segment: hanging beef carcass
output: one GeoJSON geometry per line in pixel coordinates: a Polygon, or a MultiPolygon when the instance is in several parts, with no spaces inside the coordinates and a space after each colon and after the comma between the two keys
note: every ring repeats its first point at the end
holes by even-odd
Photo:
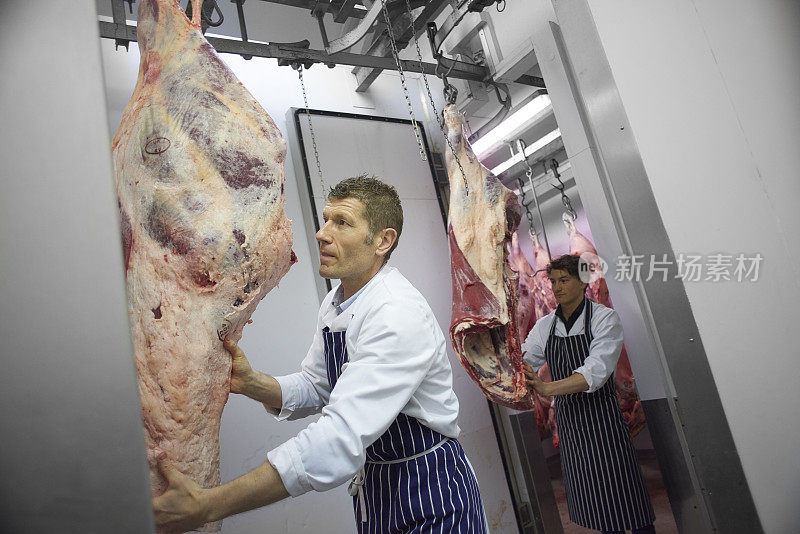
{"type": "MultiPolygon", "coordinates": [[[[163,492],[166,486],[155,465],[159,455],[203,486],[219,485],[219,430],[221,414],[229,393],[230,358],[217,335],[221,326],[236,341],[259,301],[274,287],[296,259],[291,249],[291,224],[284,214],[284,176],[285,142],[272,120],[223,63],[200,32],[201,0],[192,0],[193,20],[188,20],[175,0],[140,0],[138,11],[138,37],[141,56],[138,80],[112,144],[121,219],[129,310],[154,496],[163,492]]],[[[206,530],[219,530],[219,523],[206,525],[206,530]]]]}
{"type": "Polygon", "coordinates": [[[517,306],[516,321],[520,343],[524,343],[536,320],[534,304],[535,291],[534,280],[534,271],[521,249],[519,243],[517,232],[514,232],[511,240],[508,246],[508,262],[511,267],[518,275],[518,289],[519,301],[517,306]]]}
{"type": "MultiPolygon", "coordinates": [[[[534,263],[533,269],[536,273],[534,277],[534,313],[537,321],[556,309],[558,305],[552,290],[552,286],[546,270],[551,260],[549,253],[541,244],[536,235],[531,235],[534,263]]],[[[558,432],[556,426],[553,399],[535,393],[537,422],[539,427],[540,437],[544,438],[551,434],[554,446],[559,447],[558,432]]],[[[551,381],[548,365],[545,363],[537,373],[543,381],[551,381]]]]}
{"type": "Polygon", "coordinates": [[[533,401],[525,382],[516,323],[517,291],[517,275],[508,264],[506,245],[521,220],[521,210],[516,195],[481,165],[469,146],[463,134],[463,117],[454,105],[448,105],[444,111],[448,139],[459,159],[447,152],[447,168],[450,181],[449,232],[453,296],[453,303],[450,333],[454,347],[464,368],[486,396],[499,404],[518,409],[531,409],[533,401]]]}
{"type": "MultiPolygon", "coordinates": [[[[537,303],[543,301],[543,292],[541,287],[542,277],[549,285],[549,279],[544,271],[537,273],[527,260],[519,245],[518,235],[515,231],[510,242],[508,259],[511,266],[518,274],[519,302],[517,309],[517,323],[520,342],[523,344],[538,318],[537,311],[541,306],[537,303]]],[[[536,392],[532,392],[535,403],[535,412],[539,434],[541,439],[551,435],[549,420],[554,418],[551,398],[542,396],[536,392]]],[[[549,373],[546,364],[542,368],[549,382],[549,373]]],[[[538,241],[535,235],[531,235],[532,239],[537,246],[538,241]]],[[[552,299],[552,290],[550,294],[552,299]]]]}
{"type": "MultiPolygon", "coordinates": [[[[642,406],[635,389],[633,374],[624,344],[623,346],[615,372],[614,378],[619,404],[632,436],[638,434],[646,425],[642,406]]],[[[570,253],[574,255],[582,255],[593,263],[597,262],[597,252],[593,244],[582,234],[578,231],[571,218],[565,217],[564,222],[569,235],[570,253]]],[[[593,277],[587,289],[587,297],[591,300],[613,309],[605,278],[601,275],[593,277]]],[[[602,271],[596,271],[599,275],[602,271]]]]}
{"type": "Polygon", "coordinates": [[[532,239],[534,263],[533,268],[536,273],[534,280],[534,303],[536,320],[540,319],[556,309],[558,304],[553,293],[552,286],[547,272],[547,268],[550,264],[551,260],[549,253],[541,244],[536,235],[532,235],[532,239]]]}

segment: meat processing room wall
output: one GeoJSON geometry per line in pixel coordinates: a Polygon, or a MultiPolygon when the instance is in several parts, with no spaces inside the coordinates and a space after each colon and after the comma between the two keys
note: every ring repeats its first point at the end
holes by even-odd
{"type": "MultiPolygon", "coordinates": [[[[328,185],[357,172],[377,173],[398,187],[404,205],[406,222],[402,242],[392,260],[426,295],[444,331],[448,330],[451,298],[447,241],[428,163],[421,161],[412,130],[404,125],[367,120],[362,130],[343,120],[312,116],[325,180],[328,185]]],[[[298,188],[297,180],[305,180],[295,147],[289,144],[286,166],[286,212],[292,222],[297,263],[258,307],[240,345],[255,368],[277,375],[295,372],[308,349],[320,300],[317,290],[317,276],[312,259],[318,252],[303,216],[303,187],[298,188]]],[[[461,405],[461,439],[480,481],[492,533],[518,532],[485,397],[473,386],[450,349],[456,391],[461,405]]],[[[304,428],[309,420],[277,422],[251,400],[232,394],[223,414],[221,434],[221,469],[224,482],[257,467],[265,460],[267,452],[304,428]]],[[[224,520],[223,532],[241,534],[270,531],[347,533],[353,531],[352,500],[343,486],[327,493],[312,493],[224,520]]],[[[304,74],[310,108],[380,117],[407,118],[408,113],[397,73],[382,73],[367,93],[356,93],[351,68],[314,66],[304,74]]],[[[297,73],[287,67],[278,67],[276,61],[256,58],[246,61],[238,56],[221,56],[273,119],[287,140],[295,127],[287,110],[304,106],[297,73]]],[[[113,41],[101,41],[109,116],[109,128],[114,132],[136,81],[139,58],[137,47],[115,50],[113,41]]],[[[426,103],[427,96],[415,74],[406,74],[411,97],[432,149],[441,152],[444,141],[426,103]]],[[[312,151],[308,153],[312,183],[319,187],[312,151]]],[[[441,81],[431,77],[430,82],[434,95],[441,95],[441,81]]],[[[440,97],[435,103],[440,110],[443,106],[440,97]]],[[[304,116],[300,125],[307,128],[304,116]]]]}
{"type": "Polygon", "coordinates": [[[684,1],[661,5],[555,1],[558,27],[570,65],[576,95],[608,177],[598,196],[614,199],[630,244],[639,244],[643,253],[660,253],[660,235],[670,254],[730,257],[735,267],[738,257],[761,258],[757,277],[716,279],[704,271],[702,281],[685,280],[676,291],[646,288],[670,377],[666,381],[667,391],[682,407],[690,452],[702,456],[706,447],[711,454],[694,465],[701,480],[697,494],[710,504],[712,521],[721,531],[742,531],[743,523],[731,523],[733,516],[754,505],[735,503],[747,485],[758,516],[750,531],[782,532],[797,531],[796,503],[800,495],[800,465],[796,460],[800,426],[794,412],[800,401],[794,379],[800,372],[793,332],[785,328],[800,295],[799,272],[791,247],[800,225],[796,204],[800,191],[796,177],[800,159],[795,145],[800,131],[800,111],[796,105],[800,76],[796,55],[800,40],[800,6],[796,2],[684,1]],[[728,431],[735,446],[734,455],[716,475],[707,469],[721,453],[709,441],[728,431]],[[713,423],[714,413],[705,411],[716,394],[726,421],[724,429],[713,423]],[[710,375],[701,382],[688,373],[701,359],[706,358],[710,375]],[[615,162],[640,157],[636,171],[628,175],[615,162]],[[677,294],[684,294],[688,307],[664,308],[677,294]],[[726,479],[740,460],[743,477],[735,482],[726,479]],[[711,491],[703,480],[720,486],[723,492],[711,491]],[[720,501],[726,486],[736,488],[720,501]],[[749,83],[758,80],[756,92],[749,83]],[[644,194],[634,199],[633,190],[644,194]]]}

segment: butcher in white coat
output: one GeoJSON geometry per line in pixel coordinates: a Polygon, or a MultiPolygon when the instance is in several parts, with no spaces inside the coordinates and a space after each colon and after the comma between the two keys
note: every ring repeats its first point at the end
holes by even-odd
{"type": "Polygon", "coordinates": [[[168,465],[160,466],[170,485],[167,491],[153,501],[157,525],[180,531],[313,490],[324,491],[349,482],[357,531],[409,533],[435,531],[477,534],[488,532],[477,480],[457,438],[458,402],[452,388],[452,372],[445,348],[445,338],[425,298],[394,268],[386,265],[402,231],[403,214],[396,190],[376,179],[363,176],[342,181],[330,191],[323,214],[324,224],[316,235],[320,248],[320,276],[342,282],[322,300],[313,340],[299,372],[278,378],[252,370],[243,352],[234,343],[225,343],[233,358],[231,390],[263,403],[279,420],[300,418],[321,412],[322,416],[293,438],[269,452],[262,466],[220,487],[203,489],[168,465]]]}

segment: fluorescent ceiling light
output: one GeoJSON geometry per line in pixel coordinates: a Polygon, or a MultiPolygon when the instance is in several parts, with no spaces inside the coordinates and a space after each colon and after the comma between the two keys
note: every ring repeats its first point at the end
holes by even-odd
{"type": "MultiPolygon", "coordinates": [[[[555,129],[524,149],[524,154],[526,158],[561,136],[559,129],[555,129]]],[[[517,163],[523,161],[523,157],[521,153],[517,152],[514,156],[510,158],[491,170],[494,175],[497,176],[517,163]]]]}
{"type": "Polygon", "coordinates": [[[503,121],[495,128],[479,139],[471,145],[474,153],[479,156],[498,144],[511,139],[516,133],[530,122],[538,120],[552,109],[550,99],[548,95],[540,95],[532,100],[503,121]]]}

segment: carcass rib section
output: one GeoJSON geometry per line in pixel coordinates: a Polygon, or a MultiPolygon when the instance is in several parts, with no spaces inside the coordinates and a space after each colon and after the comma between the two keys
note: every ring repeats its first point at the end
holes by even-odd
{"type": "Polygon", "coordinates": [[[507,261],[507,244],[520,221],[521,211],[516,195],[497,180],[477,159],[463,136],[463,118],[453,104],[444,110],[448,138],[459,159],[447,152],[447,168],[450,181],[449,237],[453,291],[453,304],[450,333],[454,348],[458,354],[463,367],[488,398],[500,404],[517,409],[530,409],[534,405],[525,383],[516,318],[518,277],[507,261]]]}
{"type": "MultiPolygon", "coordinates": [[[[533,267],[536,272],[534,279],[534,313],[536,322],[556,309],[558,305],[552,290],[552,286],[546,270],[551,261],[549,253],[541,244],[537,236],[533,234],[532,241],[534,263],[533,267]]],[[[544,396],[534,392],[536,407],[537,422],[541,439],[552,435],[552,441],[555,447],[559,447],[559,440],[555,420],[555,415],[553,398],[544,396]]],[[[537,373],[542,380],[548,382],[552,381],[547,363],[545,363],[537,373]]]]}
{"type": "MultiPolygon", "coordinates": [[[[192,0],[194,19],[189,21],[175,0],[140,0],[137,29],[141,58],[138,80],[112,144],[121,220],[128,300],[153,493],[162,494],[166,486],[156,467],[156,458],[163,453],[172,465],[204,487],[219,485],[219,431],[221,414],[229,393],[230,358],[217,335],[223,324],[230,338],[237,340],[260,300],[273,288],[296,260],[292,248],[291,223],[284,214],[284,176],[285,142],[273,121],[223,63],[200,32],[201,0],[192,0]]],[[[220,530],[221,523],[205,525],[204,530],[220,530]]]]}
{"type": "Polygon", "coordinates": [[[514,232],[508,247],[508,263],[518,276],[518,293],[519,297],[516,316],[516,322],[520,343],[524,343],[536,320],[534,301],[535,295],[535,273],[520,247],[517,232],[514,232]]]}

